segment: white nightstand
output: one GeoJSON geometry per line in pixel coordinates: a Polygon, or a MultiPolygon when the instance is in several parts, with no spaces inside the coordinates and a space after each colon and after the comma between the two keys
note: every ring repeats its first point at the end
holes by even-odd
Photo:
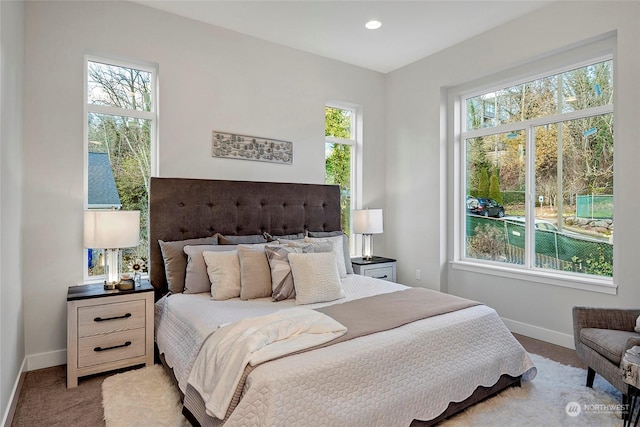
{"type": "Polygon", "coordinates": [[[362,258],[353,258],[351,259],[354,272],[356,274],[372,277],[393,282],[396,282],[396,260],[388,258],[374,256],[371,260],[366,260],[362,258]]]}
{"type": "Polygon", "coordinates": [[[103,284],[82,285],[69,287],[67,298],[67,388],[78,386],[78,377],[141,364],[154,365],[154,288],[144,280],[142,285],[129,291],[105,290],[103,284]]]}

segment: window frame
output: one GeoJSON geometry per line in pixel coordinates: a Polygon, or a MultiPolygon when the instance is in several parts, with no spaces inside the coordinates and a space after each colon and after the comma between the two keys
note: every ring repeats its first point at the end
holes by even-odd
{"type": "MultiPolygon", "coordinates": [[[[527,221],[525,225],[525,261],[523,265],[502,263],[466,257],[466,197],[467,173],[466,140],[471,138],[515,131],[525,132],[526,148],[526,185],[525,212],[527,217],[535,219],[535,143],[533,130],[538,126],[592,116],[607,114],[614,114],[614,136],[617,125],[615,118],[616,93],[614,39],[610,38],[584,45],[571,51],[555,55],[459,86],[448,90],[448,102],[450,114],[448,121],[448,134],[452,141],[453,174],[452,178],[453,200],[449,205],[453,212],[453,225],[451,235],[453,249],[450,253],[450,264],[452,268],[477,273],[492,275],[608,294],[617,294],[616,268],[613,277],[599,276],[537,268],[532,263],[535,246],[535,221],[527,221]],[[607,60],[613,61],[614,77],[614,96],[612,104],[501,125],[471,130],[466,130],[466,106],[465,99],[574,69],[607,60]]],[[[614,149],[614,165],[617,156],[614,149]]],[[[614,201],[616,192],[614,180],[614,201]]]]}
{"type": "MultiPolygon", "coordinates": [[[[150,121],[150,176],[158,176],[158,112],[159,98],[158,69],[157,65],[141,61],[125,59],[99,55],[85,54],[83,62],[83,145],[84,158],[83,187],[83,210],[88,210],[88,173],[89,131],[88,116],[93,113],[98,114],[128,117],[150,121]],[[150,111],[146,111],[91,104],[88,98],[88,68],[89,62],[96,62],[119,67],[135,69],[151,73],[150,84],[152,88],[152,97],[150,105],[150,111]]],[[[82,248],[83,278],[84,283],[97,283],[105,280],[106,274],[89,276],[87,266],[88,248],[82,248]]]]}
{"type": "MultiPolygon", "coordinates": [[[[362,180],[362,119],[361,108],[359,105],[343,102],[335,101],[325,102],[325,107],[351,111],[352,115],[351,130],[351,134],[349,139],[339,138],[328,136],[324,136],[324,143],[342,144],[351,146],[351,178],[350,182],[351,192],[351,211],[361,208],[362,180]]],[[[350,229],[349,243],[350,255],[357,256],[362,253],[361,242],[357,241],[354,234],[350,229]]],[[[326,166],[325,168],[325,183],[326,181],[326,166]]]]}

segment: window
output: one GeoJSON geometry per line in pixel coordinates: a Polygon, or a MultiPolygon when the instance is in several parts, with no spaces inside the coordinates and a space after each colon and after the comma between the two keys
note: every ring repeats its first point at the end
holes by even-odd
{"type": "MultiPolygon", "coordinates": [[[[357,117],[355,108],[342,108],[331,106],[325,106],[325,184],[339,185],[341,194],[341,213],[342,229],[349,237],[351,233],[351,210],[355,208],[356,170],[357,143],[356,136],[357,117]]],[[[350,239],[351,243],[351,253],[355,252],[354,239],[350,239]]]]}
{"type": "MultiPolygon", "coordinates": [[[[125,270],[134,262],[148,260],[148,199],[149,179],[153,172],[152,154],[155,149],[156,127],[156,73],[154,68],[89,57],[85,59],[86,95],[86,130],[85,134],[86,168],[85,182],[86,188],[86,209],[110,209],[139,210],[141,214],[140,245],[136,248],[129,248],[123,251],[121,267],[125,270]]],[[[87,249],[86,259],[85,280],[100,279],[104,274],[102,248],[87,249]]]]}
{"type": "Polygon", "coordinates": [[[567,278],[574,276],[612,281],[613,271],[613,148],[613,62],[611,57],[604,57],[516,83],[483,90],[460,97],[461,187],[462,215],[459,259],[476,264],[550,273],[567,278]]]}

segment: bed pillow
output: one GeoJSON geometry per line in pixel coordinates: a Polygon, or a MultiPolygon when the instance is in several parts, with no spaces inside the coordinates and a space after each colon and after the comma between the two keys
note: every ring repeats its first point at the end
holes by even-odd
{"type": "Polygon", "coordinates": [[[313,252],[313,248],[311,244],[301,244],[303,245],[287,246],[283,245],[275,246],[266,246],[265,251],[271,273],[271,283],[272,297],[273,301],[280,301],[295,298],[296,294],[295,291],[293,278],[288,258],[289,253],[304,253],[313,252]]]}
{"type": "Polygon", "coordinates": [[[240,272],[240,300],[246,300],[272,296],[271,272],[265,251],[265,247],[261,245],[238,245],[237,249],[238,253],[240,272]]]}
{"type": "MultiPolygon", "coordinates": [[[[330,243],[336,256],[336,261],[340,279],[341,278],[345,278],[347,274],[343,246],[343,240],[342,236],[333,236],[335,237],[313,238],[309,237],[305,238],[305,242],[310,243],[330,243]]],[[[314,252],[319,252],[319,250],[314,250],[314,252]]]]}
{"type": "Polygon", "coordinates": [[[211,283],[209,278],[205,261],[202,255],[204,251],[211,251],[226,252],[238,249],[235,245],[200,245],[196,246],[186,245],[183,250],[187,257],[187,262],[184,289],[185,294],[199,293],[206,292],[210,292],[211,287],[211,283]]]}
{"type": "Polygon", "coordinates": [[[283,240],[300,240],[305,238],[305,234],[301,232],[301,233],[294,234],[288,235],[278,235],[274,236],[266,232],[262,234],[266,238],[268,242],[271,242],[283,240]]]}
{"type": "Polygon", "coordinates": [[[202,254],[207,268],[207,272],[211,285],[211,294],[214,300],[224,300],[239,297],[241,288],[240,280],[240,270],[239,259],[237,249],[230,251],[203,251],[202,254]]]}
{"type": "Polygon", "coordinates": [[[175,293],[179,293],[183,292],[185,285],[185,280],[187,261],[187,257],[183,250],[186,245],[218,245],[218,240],[217,235],[209,237],[167,242],[160,240],[158,241],[160,246],[165,268],[165,273],[169,290],[175,293]]]}
{"type": "Polygon", "coordinates": [[[267,243],[267,239],[262,235],[248,235],[244,236],[226,235],[222,235],[218,234],[218,238],[219,244],[224,245],[250,244],[267,243]]]}
{"type": "Polygon", "coordinates": [[[342,236],[343,240],[343,253],[345,260],[346,274],[354,274],[353,267],[351,261],[350,253],[349,240],[348,236],[342,231],[320,232],[316,232],[308,231],[308,237],[327,237],[342,236]]]}
{"type": "Polygon", "coordinates": [[[332,301],[338,299],[343,298],[345,295],[342,289],[337,267],[336,255],[332,252],[324,253],[308,253],[304,254],[292,253],[288,255],[294,282],[296,294],[295,300],[296,304],[307,304],[332,301]]]}

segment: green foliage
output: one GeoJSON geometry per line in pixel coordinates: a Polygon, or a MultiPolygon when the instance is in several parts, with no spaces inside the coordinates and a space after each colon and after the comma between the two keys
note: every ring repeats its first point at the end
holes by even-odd
{"type": "Polygon", "coordinates": [[[612,262],[608,260],[604,252],[603,248],[598,246],[596,254],[589,253],[587,257],[583,259],[577,256],[573,256],[571,260],[571,264],[565,266],[565,271],[570,271],[601,276],[606,276],[613,277],[613,267],[612,262]]]}
{"type": "MultiPolygon", "coordinates": [[[[351,191],[351,164],[352,148],[349,144],[331,143],[327,142],[325,145],[325,183],[330,184],[339,185],[341,194],[341,219],[342,229],[348,236],[350,233],[351,191]]],[[[343,139],[350,139],[352,131],[352,111],[329,107],[325,107],[325,136],[343,139]]]]}
{"type": "Polygon", "coordinates": [[[486,168],[483,168],[480,173],[478,183],[478,197],[484,198],[488,198],[490,193],[490,189],[488,172],[486,168]]]}
{"type": "Polygon", "coordinates": [[[500,204],[504,203],[503,202],[503,197],[500,188],[499,178],[497,173],[493,173],[490,178],[489,193],[489,197],[493,199],[500,204]]]}

